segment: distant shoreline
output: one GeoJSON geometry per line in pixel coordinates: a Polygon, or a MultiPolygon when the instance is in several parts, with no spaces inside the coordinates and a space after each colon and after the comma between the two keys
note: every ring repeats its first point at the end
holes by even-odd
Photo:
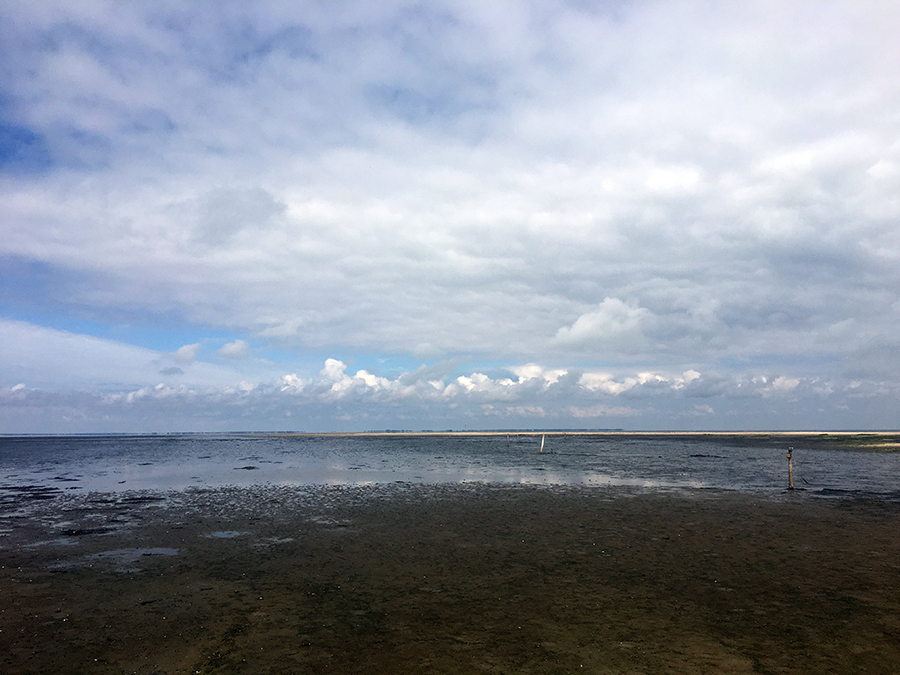
{"type": "Polygon", "coordinates": [[[636,431],[614,430],[564,430],[556,429],[550,430],[531,429],[518,431],[493,430],[473,431],[416,431],[396,430],[348,432],[221,432],[238,435],[284,436],[496,436],[517,435],[538,436],[542,435],[553,436],[608,436],[665,437],[680,436],[697,437],[736,436],[740,437],[769,436],[797,436],[801,437],[814,436],[900,436],[900,431],[714,431],[636,431]]]}
{"type": "Polygon", "coordinates": [[[900,451],[900,432],[836,431],[785,431],[763,432],[732,431],[700,432],[676,431],[657,432],[629,431],[573,431],[555,430],[551,431],[530,430],[526,431],[471,431],[425,432],[398,431],[364,432],[304,433],[299,432],[243,434],[264,437],[387,437],[495,437],[504,438],[545,436],[550,438],[573,437],[615,438],[624,439],[630,438],[647,440],[677,438],[690,442],[698,442],[722,440],[751,447],[763,445],[774,445],[778,447],[791,447],[795,445],[808,449],[829,449],[877,452],[891,452],[900,451]]]}

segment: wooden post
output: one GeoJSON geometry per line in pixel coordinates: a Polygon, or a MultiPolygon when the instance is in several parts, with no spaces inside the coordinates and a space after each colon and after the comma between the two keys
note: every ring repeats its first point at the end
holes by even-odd
{"type": "Polygon", "coordinates": [[[788,450],[787,457],[789,461],[789,483],[788,490],[794,490],[793,473],[793,466],[792,455],[793,447],[791,446],[788,450]]]}

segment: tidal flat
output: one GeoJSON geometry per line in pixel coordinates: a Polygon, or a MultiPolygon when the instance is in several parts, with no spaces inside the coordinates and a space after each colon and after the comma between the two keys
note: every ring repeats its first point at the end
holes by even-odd
{"type": "Polygon", "coordinates": [[[486,484],[438,485],[399,483],[367,486],[254,486],[71,495],[61,491],[5,489],[0,507],[0,671],[7,673],[606,673],[895,673],[900,659],[900,504],[893,501],[811,498],[800,490],[762,497],[721,490],[646,490],[633,487],[535,486],[486,484]]]}

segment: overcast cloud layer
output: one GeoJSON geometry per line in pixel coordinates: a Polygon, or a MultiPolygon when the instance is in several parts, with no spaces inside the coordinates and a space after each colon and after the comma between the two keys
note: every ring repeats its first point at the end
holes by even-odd
{"type": "Polygon", "coordinates": [[[228,3],[4,2],[0,8],[0,345],[0,432],[152,431],[250,429],[344,430],[543,427],[653,429],[898,428],[900,412],[900,5],[893,2],[232,2],[228,3]]]}

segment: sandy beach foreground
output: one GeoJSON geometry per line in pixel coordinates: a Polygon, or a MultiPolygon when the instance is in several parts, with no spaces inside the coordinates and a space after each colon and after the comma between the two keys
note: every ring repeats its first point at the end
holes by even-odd
{"type": "Polygon", "coordinates": [[[70,496],[24,489],[5,491],[0,524],[0,671],[7,673],[857,673],[896,673],[900,657],[900,503],[812,499],[800,492],[763,498],[718,491],[645,492],[632,489],[402,484],[355,488],[225,488],[164,494],[134,493],[70,496]]]}

